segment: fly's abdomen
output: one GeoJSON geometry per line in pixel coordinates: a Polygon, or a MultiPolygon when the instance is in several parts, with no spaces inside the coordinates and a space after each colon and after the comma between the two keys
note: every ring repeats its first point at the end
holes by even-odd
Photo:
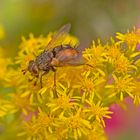
{"type": "Polygon", "coordinates": [[[73,48],[68,46],[68,47],[63,49],[58,52],[57,53],[55,57],[57,59],[61,62],[67,62],[74,59],[78,56],[78,54],[77,50],[73,49],[73,48]]]}

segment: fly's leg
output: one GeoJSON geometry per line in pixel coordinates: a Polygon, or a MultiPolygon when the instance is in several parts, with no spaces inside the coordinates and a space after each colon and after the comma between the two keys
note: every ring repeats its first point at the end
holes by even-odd
{"type": "Polygon", "coordinates": [[[56,95],[56,69],[53,67],[51,67],[51,69],[54,73],[54,92],[56,95]]]}
{"type": "Polygon", "coordinates": [[[56,71],[54,71],[54,89],[56,95],[56,71]]]}
{"type": "MultiPolygon", "coordinates": [[[[29,82],[32,82],[36,77],[38,79],[39,76],[38,75],[34,76],[32,79],[28,79],[29,82]]],[[[37,80],[36,80],[33,85],[36,86],[37,82],[37,80]]]]}
{"type": "Polygon", "coordinates": [[[41,89],[43,84],[42,81],[42,77],[50,71],[48,70],[44,71],[43,71],[40,76],[40,81],[41,89]]]}

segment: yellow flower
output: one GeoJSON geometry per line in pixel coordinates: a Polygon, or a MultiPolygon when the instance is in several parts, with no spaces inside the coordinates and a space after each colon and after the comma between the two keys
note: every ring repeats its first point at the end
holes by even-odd
{"type": "Polygon", "coordinates": [[[100,41],[98,41],[98,45],[97,46],[93,40],[93,43],[91,47],[92,48],[86,48],[84,52],[83,50],[83,58],[84,58],[86,62],[85,61],[86,65],[84,66],[89,66],[90,68],[90,70],[97,72],[98,72],[103,75],[105,75],[104,71],[102,70],[103,62],[105,62],[105,57],[104,59],[105,53],[105,49],[103,45],[102,45],[100,41]]]}
{"type": "Polygon", "coordinates": [[[65,128],[65,126],[61,124],[59,127],[57,127],[54,133],[54,135],[56,138],[56,140],[60,140],[67,139],[68,136],[67,135],[65,128]]]}
{"type": "Polygon", "coordinates": [[[53,130],[56,123],[55,120],[56,120],[53,115],[49,114],[51,113],[46,113],[40,109],[39,110],[38,117],[36,121],[37,121],[37,123],[39,126],[40,130],[42,133],[43,134],[44,134],[46,138],[47,138],[47,135],[45,135],[47,133],[48,134],[49,133],[53,133],[54,130],[53,130]]]}
{"type": "Polygon", "coordinates": [[[64,72],[63,74],[61,70],[61,72],[58,70],[57,69],[56,76],[56,81],[54,79],[54,72],[50,71],[48,74],[43,76],[43,81],[42,79],[43,87],[44,88],[42,88],[37,92],[43,96],[44,95],[45,97],[45,93],[46,94],[52,98],[57,95],[54,94],[56,94],[55,91],[56,90],[58,86],[61,82],[62,81],[65,79],[66,81],[65,76],[66,76],[64,72]],[[54,83],[56,82],[56,87],[55,87],[54,83]]]}
{"type": "Polygon", "coordinates": [[[86,48],[84,52],[83,53],[83,57],[87,60],[94,59],[98,60],[102,60],[102,56],[103,56],[104,49],[101,43],[102,42],[97,42],[99,43],[97,46],[93,40],[92,45],[90,48],[86,48]]]}
{"type": "Polygon", "coordinates": [[[127,43],[127,47],[132,50],[135,50],[137,44],[140,43],[140,30],[135,28],[135,26],[133,30],[133,31],[130,32],[129,30],[126,34],[118,33],[120,32],[116,33],[116,38],[120,40],[116,43],[118,44],[123,43],[127,43]]]}
{"type": "Polygon", "coordinates": [[[71,89],[67,87],[65,87],[61,84],[59,84],[59,87],[57,89],[57,95],[58,97],[54,99],[50,99],[49,103],[45,104],[50,108],[51,112],[54,112],[58,110],[62,112],[61,113],[65,114],[64,113],[64,112],[69,110],[73,108],[75,107],[73,106],[77,106],[80,104],[76,103],[80,100],[78,98],[73,96],[73,91],[74,93],[73,89],[71,89]]]}
{"type": "Polygon", "coordinates": [[[84,93],[83,94],[82,100],[84,101],[86,96],[89,96],[90,100],[92,100],[95,94],[96,95],[98,94],[98,90],[99,90],[101,84],[105,82],[105,80],[101,75],[100,77],[99,73],[92,73],[91,71],[87,71],[87,72],[82,73],[82,75],[80,79],[79,80],[80,89],[83,90],[84,93]]]}
{"type": "Polygon", "coordinates": [[[76,113],[77,114],[70,114],[70,116],[69,117],[61,116],[60,117],[61,121],[62,121],[65,128],[64,132],[67,133],[68,137],[68,138],[72,138],[76,140],[78,140],[78,139],[88,135],[88,132],[91,128],[90,122],[87,120],[83,118],[82,119],[81,110],[82,112],[81,108],[79,108],[76,113]]]}
{"type": "Polygon", "coordinates": [[[109,112],[109,107],[102,107],[102,105],[100,101],[96,102],[98,103],[96,104],[92,101],[86,100],[87,105],[88,104],[87,108],[84,109],[84,112],[88,113],[88,120],[92,120],[93,118],[98,121],[98,122],[103,124],[104,128],[105,127],[105,123],[103,118],[109,118],[109,119],[112,117],[108,116],[113,113],[110,111],[109,112]]]}
{"type": "MultiPolygon", "coordinates": [[[[11,98],[13,99],[13,97],[15,97],[14,99],[16,99],[16,95],[17,96],[18,100],[16,101],[24,99],[23,100],[23,102],[26,97],[27,101],[28,102],[31,104],[33,104],[36,102],[33,100],[40,97],[39,93],[38,95],[37,93],[40,89],[40,84],[38,79],[33,77],[34,76],[30,76],[29,73],[26,73],[24,76],[23,74],[21,70],[22,69],[16,69],[18,70],[12,69],[10,69],[7,73],[7,74],[4,78],[5,82],[5,86],[10,88],[14,90],[15,92],[15,96],[14,96],[11,98]]],[[[28,103],[27,107],[29,105],[28,103]]],[[[22,101],[21,102],[22,104],[22,101]]]]}
{"type": "Polygon", "coordinates": [[[132,73],[132,70],[137,70],[137,67],[136,66],[132,64],[133,63],[129,61],[128,58],[123,55],[122,55],[117,59],[116,60],[114,63],[114,66],[115,72],[122,73],[124,74],[131,71],[132,73]]]}
{"type": "Polygon", "coordinates": [[[33,139],[38,140],[42,140],[46,139],[47,140],[51,139],[56,140],[55,136],[51,135],[54,133],[54,126],[56,126],[55,119],[52,115],[48,113],[48,114],[43,111],[39,108],[38,109],[39,113],[38,111],[37,113],[32,115],[30,120],[28,121],[24,121],[23,124],[23,130],[25,130],[19,133],[18,132],[18,136],[22,136],[26,135],[27,139],[27,140],[31,140],[33,139]]]}
{"type": "Polygon", "coordinates": [[[57,73],[56,71],[57,77],[62,77],[60,80],[62,84],[67,83],[68,84],[69,83],[72,88],[79,88],[79,86],[77,85],[79,82],[79,77],[83,71],[83,67],[85,66],[81,65],[82,66],[69,66],[65,67],[57,68],[57,73]]]}
{"type": "Polygon", "coordinates": [[[15,70],[13,69],[9,69],[7,72],[6,76],[4,78],[5,82],[5,86],[10,87],[14,87],[12,88],[17,87],[24,83],[24,81],[28,82],[25,80],[25,77],[21,71],[20,69],[15,70]]]}
{"type": "Polygon", "coordinates": [[[107,136],[105,134],[103,126],[98,122],[96,120],[92,125],[92,130],[90,130],[88,135],[87,140],[107,140],[107,136]]]}
{"type": "Polygon", "coordinates": [[[25,137],[26,139],[27,140],[43,140],[45,138],[43,134],[40,132],[40,128],[38,122],[37,124],[35,119],[34,119],[29,122],[25,122],[24,120],[23,127],[23,131],[17,134],[17,136],[21,137],[25,137]]]}
{"type": "Polygon", "coordinates": [[[111,45],[106,46],[108,47],[108,48],[106,52],[107,62],[108,60],[108,62],[113,64],[115,60],[116,60],[121,56],[121,52],[119,47],[116,45],[115,44],[115,43],[111,45]]]}
{"type": "Polygon", "coordinates": [[[118,77],[114,74],[112,75],[114,80],[114,84],[112,85],[106,85],[106,88],[110,88],[113,89],[110,94],[109,97],[111,97],[115,96],[119,94],[119,97],[121,101],[123,100],[124,96],[126,96],[127,93],[130,97],[134,98],[132,97],[134,97],[132,93],[135,88],[134,78],[132,77],[130,76],[132,75],[118,76],[118,77]]]}
{"type": "Polygon", "coordinates": [[[21,95],[17,93],[15,94],[13,93],[10,95],[12,99],[11,98],[11,103],[14,107],[13,113],[18,112],[18,111],[21,112],[26,116],[28,115],[29,111],[33,110],[32,109],[30,105],[29,99],[26,97],[24,97],[24,98],[20,96],[21,95]]]}

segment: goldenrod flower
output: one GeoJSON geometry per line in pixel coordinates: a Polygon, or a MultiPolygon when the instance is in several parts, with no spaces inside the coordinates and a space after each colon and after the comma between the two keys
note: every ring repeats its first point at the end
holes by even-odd
{"type": "Polygon", "coordinates": [[[105,80],[102,76],[101,77],[99,73],[92,73],[91,71],[87,71],[83,73],[82,74],[82,75],[80,79],[79,78],[79,83],[80,87],[79,88],[83,91],[82,100],[84,101],[86,96],[90,98],[91,101],[92,99],[95,97],[93,96],[98,94],[98,90],[99,90],[101,84],[105,82],[105,80]]]}
{"type": "Polygon", "coordinates": [[[24,83],[25,79],[25,77],[21,71],[20,69],[15,70],[13,69],[9,69],[7,72],[7,73],[3,79],[5,80],[5,85],[6,87],[10,87],[14,88],[19,86],[24,83]]]}
{"type": "Polygon", "coordinates": [[[105,62],[105,57],[104,59],[105,53],[105,49],[103,45],[102,45],[100,41],[98,41],[98,45],[97,46],[93,40],[93,43],[91,47],[92,48],[86,48],[84,52],[83,50],[83,57],[86,61],[86,65],[90,67],[92,69],[89,69],[96,72],[100,72],[100,74],[105,75],[104,71],[102,70],[103,62],[105,62]]]}
{"type": "Polygon", "coordinates": [[[114,74],[112,75],[114,80],[114,84],[112,85],[106,85],[106,88],[110,88],[113,89],[110,94],[109,97],[111,97],[115,96],[119,94],[119,97],[121,101],[123,100],[124,96],[126,96],[127,93],[130,97],[134,98],[132,97],[134,97],[132,93],[135,88],[134,79],[134,78],[130,76],[132,75],[118,76],[118,77],[114,74]]]}
{"type": "MultiPolygon", "coordinates": [[[[47,91],[52,91],[53,93],[54,89],[54,72],[52,72],[50,71],[47,75],[43,77],[43,88],[39,90],[39,94],[40,92],[42,96],[43,94],[49,92],[47,91]]],[[[55,86],[60,85],[58,84],[62,82],[60,81],[63,81],[66,75],[64,74],[66,73],[61,73],[61,70],[60,73],[58,69],[57,72],[57,77],[56,81],[57,85],[55,86]]],[[[53,94],[52,96],[54,96],[53,94]]]]}
{"type": "Polygon", "coordinates": [[[105,128],[105,126],[104,119],[102,118],[108,118],[108,119],[112,118],[108,115],[112,114],[111,110],[110,112],[108,107],[102,107],[102,105],[100,101],[96,104],[92,101],[86,100],[86,102],[88,105],[88,107],[84,109],[84,112],[88,113],[88,120],[92,120],[93,119],[99,122],[100,123],[102,123],[105,128]]]}
{"type": "Polygon", "coordinates": [[[105,134],[103,126],[98,122],[96,120],[92,125],[92,130],[89,131],[88,138],[86,139],[91,140],[107,140],[107,136],[105,134]]]}
{"type": "Polygon", "coordinates": [[[23,126],[24,131],[19,133],[18,136],[21,136],[26,135],[27,137],[27,139],[32,140],[32,139],[41,140],[45,139],[49,140],[51,138],[55,138],[55,136],[51,135],[54,133],[54,129],[57,125],[56,124],[56,118],[50,114],[48,113],[46,113],[39,108],[35,116],[35,114],[32,115],[30,120],[27,122],[28,121],[24,121],[23,126]]]}
{"type": "Polygon", "coordinates": [[[103,58],[102,58],[104,55],[104,49],[103,45],[102,45],[100,40],[98,40],[98,44],[96,46],[96,44],[93,40],[91,48],[84,49],[86,50],[84,51],[83,56],[86,58],[88,58],[88,55],[90,58],[90,56],[94,57],[94,58],[99,60],[99,58],[102,62],[103,60],[103,58]]]}
{"type": "Polygon", "coordinates": [[[106,54],[106,58],[108,62],[113,64],[115,60],[116,61],[121,55],[121,51],[119,47],[114,43],[115,44],[108,45],[107,47],[106,54]]]}
{"type": "MultiPolygon", "coordinates": [[[[54,129],[54,127],[56,124],[55,120],[57,119],[55,118],[54,117],[54,116],[49,113],[46,113],[40,109],[39,110],[38,116],[36,120],[38,125],[39,125],[40,131],[42,131],[43,134],[53,133],[54,129]]],[[[45,137],[47,138],[47,134],[45,137]]]]}
{"type": "Polygon", "coordinates": [[[128,29],[128,32],[125,34],[124,34],[117,32],[116,34],[116,38],[120,40],[117,42],[117,44],[122,43],[127,43],[127,47],[132,50],[135,50],[136,46],[136,45],[140,43],[140,30],[135,28],[134,26],[133,32],[132,30],[131,33],[128,29]]]}
{"type": "Polygon", "coordinates": [[[24,120],[23,127],[23,131],[19,133],[18,134],[17,136],[21,137],[25,137],[26,135],[26,139],[29,140],[41,140],[45,139],[44,135],[40,132],[40,128],[38,123],[36,123],[36,120],[33,120],[29,122],[25,122],[24,120]]]}
{"type": "Polygon", "coordinates": [[[54,133],[54,135],[56,138],[56,140],[61,140],[69,138],[68,137],[66,132],[68,131],[66,130],[64,125],[61,124],[59,127],[57,127],[54,133]]]}
{"type": "Polygon", "coordinates": [[[64,114],[65,111],[69,111],[71,109],[75,107],[73,106],[77,106],[80,104],[76,103],[79,101],[78,97],[74,97],[73,94],[74,94],[73,91],[74,93],[73,89],[72,89],[65,87],[61,84],[59,84],[59,87],[57,89],[57,95],[58,97],[54,99],[50,99],[50,102],[46,104],[50,109],[52,113],[53,112],[54,112],[58,110],[61,111],[59,112],[64,114]]]}
{"type": "Polygon", "coordinates": [[[128,58],[123,55],[122,54],[119,58],[118,56],[118,60],[117,58],[115,62],[114,61],[114,66],[115,72],[121,73],[125,74],[126,73],[134,71],[132,70],[137,70],[137,67],[136,66],[132,64],[133,63],[129,61],[128,58]]]}
{"type": "Polygon", "coordinates": [[[13,113],[14,112],[19,112],[17,111],[22,112],[26,117],[28,114],[32,109],[31,110],[29,99],[26,97],[20,97],[20,94],[19,93],[13,94],[15,93],[11,94],[11,99],[12,97],[11,102],[11,103],[14,107],[13,113]]]}
{"type": "Polygon", "coordinates": [[[88,132],[91,128],[90,122],[87,120],[83,118],[82,119],[81,111],[82,111],[80,107],[74,115],[72,112],[72,115],[71,113],[69,117],[61,116],[60,118],[62,121],[65,128],[65,133],[67,133],[69,139],[70,138],[75,138],[73,139],[77,140],[82,137],[85,136],[89,135],[88,134],[88,132]]]}

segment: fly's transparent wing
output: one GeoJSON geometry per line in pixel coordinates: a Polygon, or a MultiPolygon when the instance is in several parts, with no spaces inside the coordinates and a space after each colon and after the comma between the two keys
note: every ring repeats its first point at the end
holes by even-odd
{"type": "Polygon", "coordinates": [[[52,37],[52,38],[48,44],[45,49],[48,51],[50,51],[56,47],[61,45],[63,41],[64,39],[65,41],[65,37],[66,38],[68,33],[69,33],[71,26],[70,24],[67,24],[63,26],[58,30],[59,31],[55,33],[52,37]]]}

